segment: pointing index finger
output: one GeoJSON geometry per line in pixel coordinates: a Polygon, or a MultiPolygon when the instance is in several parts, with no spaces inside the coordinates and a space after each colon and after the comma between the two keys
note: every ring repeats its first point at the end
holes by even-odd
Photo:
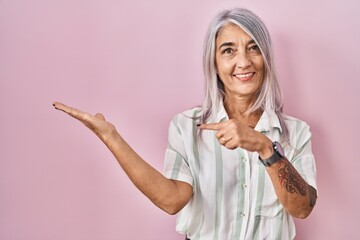
{"type": "Polygon", "coordinates": [[[199,127],[199,129],[208,130],[216,130],[214,131],[220,130],[223,124],[224,123],[203,123],[205,124],[201,124],[199,127]]]}

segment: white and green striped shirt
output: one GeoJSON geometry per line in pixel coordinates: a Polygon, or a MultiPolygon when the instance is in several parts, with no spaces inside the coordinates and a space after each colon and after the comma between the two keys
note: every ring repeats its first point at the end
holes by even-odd
{"type": "MultiPolygon", "coordinates": [[[[279,202],[270,179],[263,165],[259,162],[257,153],[252,153],[240,148],[229,150],[219,144],[214,131],[204,130],[200,132],[196,126],[201,108],[194,108],[176,116],[170,124],[169,133],[169,141],[165,159],[165,177],[189,183],[193,188],[193,197],[185,207],[179,212],[177,219],[176,230],[186,235],[192,240],[254,240],[258,239],[279,240],[295,239],[295,226],[292,218],[279,202]]],[[[304,122],[291,117],[286,117],[286,123],[290,132],[290,146],[284,148],[285,154],[289,160],[310,186],[316,187],[315,177],[316,173],[315,162],[312,152],[311,147],[309,126],[304,122]]],[[[268,114],[263,113],[255,129],[269,137],[273,141],[279,141],[282,130],[277,115],[273,112],[268,114]]],[[[223,107],[213,122],[219,122],[228,118],[223,107]]]]}

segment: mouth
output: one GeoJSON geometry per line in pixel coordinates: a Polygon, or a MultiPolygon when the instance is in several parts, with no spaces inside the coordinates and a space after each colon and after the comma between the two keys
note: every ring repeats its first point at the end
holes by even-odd
{"type": "Polygon", "coordinates": [[[250,72],[246,73],[242,73],[234,74],[233,76],[240,80],[241,81],[247,81],[251,79],[255,74],[255,72],[250,72]]]}

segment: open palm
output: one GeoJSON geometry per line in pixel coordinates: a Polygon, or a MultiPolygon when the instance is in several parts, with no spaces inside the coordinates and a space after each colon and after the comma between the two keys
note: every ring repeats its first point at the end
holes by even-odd
{"type": "Polygon", "coordinates": [[[93,115],[90,114],[82,111],[75,108],[70,107],[64,104],[58,102],[54,102],[53,105],[56,109],[64,112],[83,123],[86,126],[93,132],[104,142],[106,142],[116,133],[116,129],[112,123],[106,121],[105,117],[100,113],[93,115]]]}

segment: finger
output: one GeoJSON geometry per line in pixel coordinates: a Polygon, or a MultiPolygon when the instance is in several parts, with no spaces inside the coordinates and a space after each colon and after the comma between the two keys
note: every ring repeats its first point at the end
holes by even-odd
{"type": "Polygon", "coordinates": [[[56,110],[62,110],[62,108],[63,104],[59,102],[53,102],[52,104],[56,110]]]}
{"type": "Polygon", "coordinates": [[[56,108],[54,109],[60,110],[77,119],[83,122],[90,118],[91,115],[81,111],[75,108],[70,107],[62,103],[58,102],[54,102],[53,105],[56,108]]]}
{"type": "Polygon", "coordinates": [[[225,145],[228,140],[224,137],[219,137],[221,138],[218,138],[219,143],[223,145],[225,145]]]}
{"type": "Polygon", "coordinates": [[[215,123],[201,124],[199,127],[199,129],[208,130],[219,130],[223,127],[224,123],[222,122],[220,123],[215,123]]]}
{"type": "Polygon", "coordinates": [[[236,147],[237,149],[237,145],[235,141],[231,141],[233,140],[232,139],[228,140],[225,144],[222,145],[225,147],[231,150],[235,149],[236,147]]]}
{"type": "Polygon", "coordinates": [[[55,108],[55,109],[65,111],[63,112],[70,113],[70,111],[74,109],[75,108],[72,108],[62,103],[58,102],[54,102],[53,105],[55,108]]]}
{"type": "Polygon", "coordinates": [[[219,140],[220,144],[225,145],[232,140],[232,137],[230,136],[224,135],[222,135],[218,137],[218,142],[219,140]]]}

